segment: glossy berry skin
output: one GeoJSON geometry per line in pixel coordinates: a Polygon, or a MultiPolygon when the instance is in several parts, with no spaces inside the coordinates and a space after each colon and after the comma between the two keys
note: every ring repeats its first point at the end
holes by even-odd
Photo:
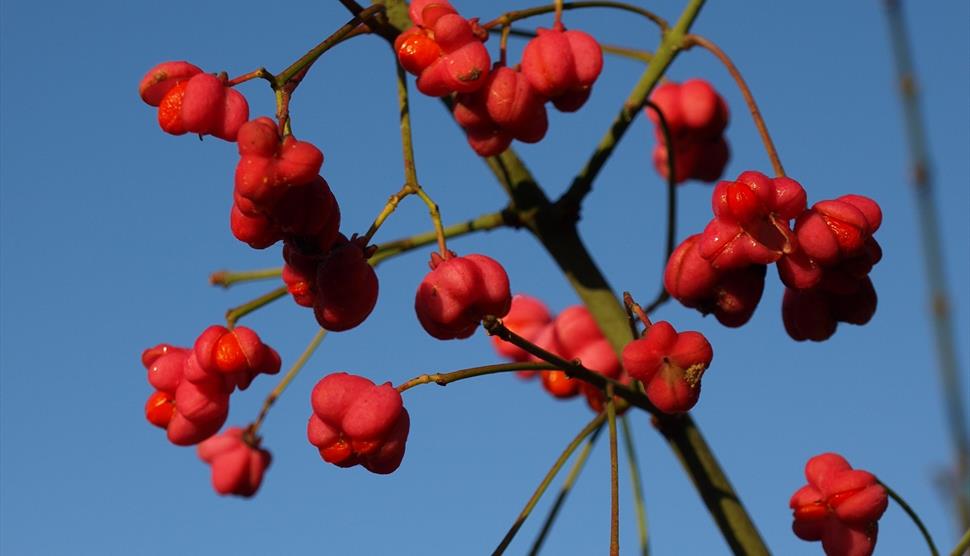
{"type": "Polygon", "coordinates": [[[246,442],[243,429],[233,426],[222,433],[205,440],[196,447],[199,458],[211,466],[213,488],[219,495],[234,495],[247,498],[253,496],[259,489],[265,471],[271,463],[271,454],[266,450],[252,446],[246,442]]]}
{"type": "Polygon", "coordinates": [[[713,357],[712,346],[702,334],[692,331],[678,333],[667,321],[659,321],[648,328],[642,337],[627,344],[622,353],[623,366],[629,375],[643,383],[648,399],[662,411],[671,414],[687,412],[696,404],[700,395],[701,379],[713,357]]]}
{"type": "Polygon", "coordinates": [[[535,143],[543,138],[548,128],[548,120],[544,104],[546,100],[536,92],[522,73],[504,66],[497,65],[492,71],[483,87],[472,93],[461,94],[456,97],[454,116],[459,125],[465,130],[469,144],[480,156],[495,156],[505,150],[514,138],[529,143],[535,143]]]}
{"type": "Polygon", "coordinates": [[[202,69],[185,61],[170,61],[158,64],[147,72],[139,84],[139,93],[142,100],[151,106],[158,107],[167,93],[177,84],[186,81],[195,75],[202,73],[202,69]]]}
{"type": "MultiPolygon", "coordinates": [[[[517,294],[512,297],[509,311],[503,319],[503,324],[514,333],[533,343],[545,326],[552,322],[552,316],[547,306],[538,299],[524,294],[517,294]]],[[[530,360],[530,354],[518,347],[496,336],[492,336],[491,341],[497,353],[501,356],[514,361],[522,362],[530,360]]]]}
{"type": "Polygon", "coordinates": [[[321,327],[334,332],[349,330],[361,324],[370,314],[376,305],[379,289],[378,280],[373,268],[367,261],[364,250],[359,241],[342,242],[338,244],[325,258],[317,269],[313,302],[314,314],[321,327]]]}
{"type": "Polygon", "coordinates": [[[875,476],[868,472],[852,468],[842,456],[832,453],[823,453],[808,460],[804,473],[809,483],[796,491],[789,502],[794,518],[792,528],[797,537],[807,541],[820,541],[827,556],[870,556],[874,550],[878,529],[878,521],[888,506],[887,492],[878,482],[875,476]]]}
{"type": "Polygon", "coordinates": [[[280,137],[277,125],[270,118],[262,117],[244,124],[238,132],[238,147],[240,158],[235,174],[235,194],[250,202],[251,206],[243,212],[269,213],[289,188],[309,183],[317,178],[324,159],[323,153],[310,143],[297,140],[292,136],[280,137]]]}
{"type": "Polygon", "coordinates": [[[743,267],[753,264],[768,264],[776,261],[784,255],[794,251],[795,238],[788,222],[804,212],[806,205],[806,193],[799,183],[787,177],[771,178],[758,172],[749,171],[743,173],[734,181],[723,181],[718,183],[713,192],[712,203],[714,218],[705,229],[699,242],[699,253],[717,269],[724,270],[743,267]]]}
{"type": "Polygon", "coordinates": [[[350,467],[358,464],[375,473],[382,474],[390,473],[398,468],[403,458],[410,422],[400,394],[388,383],[378,386],[364,377],[338,372],[326,376],[317,383],[311,394],[312,414],[308,423],[307,435],[310,443],[317,447],[321,456],[325,461],[341,467],[350,467]]]}
{"type": "Polygon", "coordinates": [[[721,324],[731,327],[741,326],[750,320],[761,298],[764,287],[766,269],[765,265],[753,265],[726,271],[715,269],[709,261],[700,256],[697,245],[701,236],[697,234],[689,237],[676,248],[668,261],[664,275],[664,286],[668,293],[687,307],[694,308],[706,315],[713,313],[721,324]]]}
{"type": "Polygon", "coordinates": [[[241,126],[248,120],[249,112],[248,103],[243,95],[227,85],[224,79],[203,72],[198,68],[186,62],[166,62],[150,70],[142,80],[139,89],[143,100],[150,105],[158,107],[158,119],[161,129],[176,136],[191,132],[201,135],[211,135],[227,141],[234,141],[241,126]]]}
{"type": "Polygon", "coordinates": [[[837,199],[820,201],[798,217],[795,226],[795,232],[800,247],[804,254],[822,266],[830,266],[843,259],[857,255],[864,249],[866,240],[881,226],[882,214],[879,205],[869,198],[857,195],[847,195],[837,199]]]}
{"type": "Polygon", "coordinates": [[[462,17],[446,0],[412,2],[409,8],[409,14],[415,25],[400,35],[395,41],[394,48],[400,62],[407,71],[418,76],[417,87],[422,93],[431,96],[443,96],[453,93],[469,93],[480,89],[487,79],[491,62],[488,52],[473,28],[473,22],[462,17]]]}
{"type": "Polygon", "coordinates": [[[503,267],[493,259],[484,255],[474,254],[460,257],[454,256],[444,259],[434,253],[430,265],[432,269],[421,282],[415,297],[415,309],[420,323],[431,336],[441,340],[467,338],[474,333],[483,317],[487,315],[503,317],[509,312],[511,305],[511,296],[508,277],[503,267]]]}
{"type": "Polygon", "coordinates": [[[597,41],[586,33],[577,30],[547,29],[539,28],[536,37],[528,42],[523,52],[521,66],[522,72],[528,79],[533,88],[542,96],[551,100],[559,111],[570,112],[578,110],[588,99],[592,87],[602,70],[603,61],[602,50],[597,41]]]}
{"type": "MultiPolygon", "coordinates": [[[[720,178],[729,157],[729,150],[723,135],[729,116],[727,106],[723,99],[708,82],[700,79],[693,79],[681,83],[667,82],[658,86],[651,96],[651,100],[663,114],[668,126],[675,155],[675,182],[682,183],[689,179],[707,182],[713,182],[720,178]]],[[[655,123],[655,136],[657,143],[653,155],[654,164],[659,174],[666,179],[668,172],[668,150],[656,110],[648,106],[645,113],[655,123]]]]}

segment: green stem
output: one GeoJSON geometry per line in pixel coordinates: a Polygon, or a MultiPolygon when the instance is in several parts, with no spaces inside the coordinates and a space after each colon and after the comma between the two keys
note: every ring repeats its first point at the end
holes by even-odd
{"type": "Polygon", "coordinates": [[[577,211],[583,197],[590,192],[593,182],[632,122],[634,117],[642,108],[650,93],[679,52],[685,47],[685,37],[706,0],[691,0],[675,26],[664,34],[660,45],[654,54],[648,66],[588,161],[558,202],[577,211]]]}
{"type": "Polygon", "coordinates": [[[283,88],[295,77],[299,74],[304,74],[322,54],[348,37],[363,22],[370,19],[373,15],[384,12],[384,6],[377,4],[363,10],[344,25],[296,61],[274,77],[275,88],[283,88]]]}
{"type": "Polygon", "coordinates": [[[629,466],[631,477],[631,486],[633,493],[637,518],[639,538],[642,556],[649,556],[649,549],[648,526],[640,471],[631,430],[627,416],[623,415],[621,419],[621,428],[624,442],[624,446],[629,466]]]}
{"type": "Polygon", "coordinates": [[[304,366],[320,344],[328,332],[321,328],[315,335],[305,350],[276,386],[265,399],[257,418],[247,429],[250,435],[255,437],[271,407],[275,404],[275,402],[304,366]]]}
{"type": "MultiPolygon", "coordinates": [[[[516,226],[514,213],[506,211],[500,211],[493,213],[489,213],[467,221],[443,228],[444,235],[448,238],[457,237],[478,231],[489,231],[504,226],[516,226]]],[[[437,231],[433,230],[406,238],[379,244],[376,252],[370,259],[370,263],[375,266],[381,262],[402,253],[434,243],[437,239],[437,231]]]]}
{"type": "Polygon", "coordinates": [[[246,271],[218,271],[211,274],[209,278],[210,285],[219,286],[227,289],[234,284],[244,282],[261,280],[279,278],[282,272],[282,267],[276,267],[272,268],[246,271]]]}
{"type": "Polygon", "coordinates": [[[935,185],[932,172],[924,119],[919,101],[917,81],[913,67],[909,38],[899,0],[886,0],[885,4],[904,115],[916,209],[918,218],[924,267],[926,274],[930,313],[934,336],[945,416],[953,452],[955,476],[947,492],[952,494],[958,520],[958,531],[970,528],[970,456],[970,434],[967,427],[966,388],[961,383],[961,372],[957,351],[948,284],[945,276],[943,240],[941,236],[941,219],[934,196],[935,185]]]}
{"type": "Polygon", "coordinates": [[[508,363],[506,364],[498,364],[465,369],[448,373],[435,373],[419,375],[397,386],[397,390],[402,393],[409,389],[419,385],[434,383],[440,386],[445,386],[453,382],[491,374],[525,370],[536,371],[558,369],[555,365],[547,363],[508,363]]]}
{"type": "Polygon", "coordinates": [[[606,418],[606,412],[599,414],[585,426],[567,446],[551,467],[524,507],[513,524],[492,555],[497,556],[503,554],[533,509],[552,481],[572,454],[584,440],[600,427],[606,418]]]}
{"type": "Polygon", "coordinates": [[[602,425],[594,431],[574,462],[554,502],[551,506],[544,522],[529,552],[529,556],[537,556],[539,552],[567,497],[582,471],[595,443],[603,429],[602,425]]]}
{"type": "Polygon", "coordinates": [[[932,556],[938,556],[939,553],[935,545],[927,528],[918,515],[902,497],[882,481],[878,482],[886,491],[889,496],[898,504],[914,523],[920,531],[924,538],[928,546],[930,552],[932,556]]]}
{"type": "Polygon", "coordinates": [[[228,310],[225,317],[228,329],[234,328],[239,319],[248,314],[286,295],[287,291],[286,286],[282,286],[241,305],[228,310]]]}
{"type": "Polygon", "coordinates": [[[950,556],[965,556],[967,551],[970,546],[970,529],[968,529],[958,543],[955,548],[951,551],[950,556]]]}

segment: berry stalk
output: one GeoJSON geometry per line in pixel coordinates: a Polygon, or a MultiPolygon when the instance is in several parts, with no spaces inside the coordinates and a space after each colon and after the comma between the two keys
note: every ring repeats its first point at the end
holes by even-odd
{"type": "Polygon", "coordinates": [[[321,328],[315,335],[305,350],[272,391],[267,396],[256,419],[247,429],[247,434],[251,437],[255,437],[264,420],[270,409],[292,381],[299,373],[316,350],[328,332],[321,328]]]}
{"type": "Polygon", "coordinates": [[[938,556],[939,552],[928,530],[922,520],[909,504],[896,492],[882,481],[878,481],[892,500],[896,502],[917,527],[927,543],[928,548],[932,556],[938,556]]]}
{"type": "Polygon", "coordinates": [[[558,368],[553,364],[547,363],[507,363],[470,368],[446,373],[423,374],[408,380],[396,387],[398,392],[402,393],[416,386],[432,383],[442,386],[458,381],[485,375],[524,370],[536,371],[543,370],[554,370],[558,368]]]}
{"type": "MultiPolygon", "coordinates": [[[[655,103],[648,101],[646,105],[656,113],[667,151],[667,224],[665,244],[664,265],[669,261],[676,245],[677,211],[677,186],[675,164],[676,159],[675,150],[668,122],[661,109],[655,103]]],[[[663,275],[661,275],[660,290],[655,298],[648,304],[647,313],[651,313],[670,298],[669,293],[663,283],[663,275]]],[[[645,325],[650,321],[641,319],[645,325]]]]}
{"type": "Polygon", "coordinates": [[[757,128],[767,154],[771,161],[776,177],[784,177],[785,173],[776,148],[768,131],[767,127],[751,91],[740,72],[728,55],[711,41],[699,35],[688,35],[685,39],[685,49],[694,46],[699,46],[709,51],[723,64],[735,81],[741,92],[757,128]]]}
{"type": "Polygon", "coordinates": [[[485,30],[528,18],[549,13],[556,13],[556,25],[561,21],[561,11],[566,10],[592,8],[610,8],[629,12],[641,15],[657,25],[663,33],[670,27],[665,19],[650,11],[628,3],[609,1],[590,1],[564,2],[558,0],[553,4],[508,12],[482,25],[485,30]]]}
{"type": "Polygon", "coordinates": [[[282,270],[281,266],[272,268],[244,271],[218,271],[211,274],[209,278],[210,285],[219,286],[226,289],[237,283],[277,278],[281,276],[282,270]]]}
{"type": "Polygon", "coordinates": [[[625,451],[631,476],[631,488],[633,492],[635,509],[637,517],[638,533],[642,556],[649,556],[648,525],[640,470],[630,425],[627,416],[623,415],[620,419],[625,451]]]}
{"type": "Polygon", "coordinates": [[[286,286],[282,286],[241,305],[230,309],[226,313],[226,319],[227,327],[231,329],[234,328],[239,319],[248,314],[274,301],[283,297],[288,293],[286,286]]]}

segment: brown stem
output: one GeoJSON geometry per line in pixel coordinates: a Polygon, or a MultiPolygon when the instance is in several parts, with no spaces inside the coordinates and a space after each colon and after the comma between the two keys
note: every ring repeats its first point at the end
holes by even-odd
{"type": "Polygon", "coordinates": [[[645,105],[657,114],[667,153],[667,225],[665,243],[665,251],[661,273],[661,281],[659,291],[654,299],[648,305],[647,314],[652,313],[670,298],[663,281],[666,266],[675,247],[676,239],[677,215],[677,200],[678,190],[675,171],[675,151],[672,136],[667,119],[658,105],[649,101],[645,105]]]}
{"type": "Polygon", "coordinates": [[[533,371],[550,370],[555,370],[559,367],[549,363],[507,363],[464,369],[447,373],[422,374],[403,383],[395,388],[402,393],[409,389],[419,385],[434,383],[440,386],[445,386],[453,382],[491,374],[525,370],[533,371]]]}
{"type": "Polygon", "coordinates": [[[753,95],[738,69],[724,51],[711,41],[699,35],[687,35],[685,47],[699,46],[711,52],[723,64],[737,84],[758,130],[766,151],[771,161],[776,176],[785,176],[785,172],[774,144],[753,95]]]}
{"type": "Polygon", "coordinates": [[[509,23],[536,16],[556,12],[555,24],[561,24],[561,10],[595,8],[608,8],[626,11],[643,16],[660,27],[662,32],[667,30],[669,26],[666,20],[650,11],[631,4],[613,1],[589,1],[563,2],[558,0],[553,4],[509,12],[481,25],[484,29],[489,29],[503,25],[505,21],[509,23]]]}
{"type": "Polygon", "coordinates": [[[613,386],[609,383],[605,389],[607,418],[609,430],[610,458],[610,483],[611,513],[610,556],[619,556],[619,500],[618,477],[618,457],[616,411],[613,386]]]}
{"type": "Polygon", "coordinates": [[[653,325],[647,314],[638,303],[637,304],[629,292],[623,292],[623,297],[624,303],[628,311],[634,313],[644,325],[647,328],[653,325]]]}

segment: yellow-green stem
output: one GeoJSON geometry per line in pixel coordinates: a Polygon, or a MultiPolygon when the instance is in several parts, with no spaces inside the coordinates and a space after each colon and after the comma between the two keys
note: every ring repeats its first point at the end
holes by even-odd
{"type": "Polygon", "coordinates": [[[229,309],[226,313],[225,317],[228,329],[234,328],[239,319],[248,314],[286,295],[287,291],[286,286],[282,286],[239,306],[229,309]]]}
{"type": "Polygon", "coordinates": [[[226,289],[235,284],[245,282],[279,278],[282,272],[282,267],[271,268],[245,271],[228,271],[224,270],[215,272],[210,275],[209,280],[211,285],[222,287],[226,289]]]}
{"type": "Polygon", "coordinates": [[[484,366],[459,370],[447,373],[440,373],[422,374],[403,383],[395,388],[402,393],[409,389],[419,385],[434,383],[440,386],[445,386],[450,383],[471,378],[492,374],[519,371],[531,371],[556,370],[557,366],[547,363],[509,363],[484,366]]]}
{"type": "Polygon", "coordinates": [[[606,418],[606,412],[599,414],[584,427],[567,446],[554,463],[538,486],[497,548],[493,551],[492,556],[497,556],[503,554],[533,509],[552,481],[572,454],[584,440],[600,427],[606,418]]]}
{"type": "Polygon", "coordinates": [[[909,504],[896,492],[886,484],[880,480],[879,483],[886,491],[890,498],[895,501],[917,527],[922,535],[932,556],[938,556],[939,552],[928,530],[922,520],[909,504]]]}
{"type": "Polygon", "coordinates": [[[291,382],[298,374],[313,354],[328,332],[321,328],[315,335],[305,350],[272,391],[267,396],[256,419],[247,429],[250,435],[254,437],[264,421],[269,410],[291,382]]]}
{"type": "Polygon", "coordinates": [[[563,2],[558,0],[553,4],[509,12],[481,25],[484,29],[489,29],[502,25],[507,21],[509,23],[536,16],[551,13],[559,12],[556,17],[557,24],[561,19],[561,11],[566,10],[595,8],[607,8],[620,10],[641,15],[657,25],[663,32],[669,26],[666,20],[652,12],[634,5],[621,2],[609,1],[589,1],[563,2]]]}
{"type": "Polygon", "coordinates": [[[609,552],[611,556],[619,556],[619,507],[617,437],[616,412],[614,397],[614,390],[612,384],[607,384],[605,389],[607,418],[609,431],[610,457],[610,472],[611,526],[609,552]]]}

